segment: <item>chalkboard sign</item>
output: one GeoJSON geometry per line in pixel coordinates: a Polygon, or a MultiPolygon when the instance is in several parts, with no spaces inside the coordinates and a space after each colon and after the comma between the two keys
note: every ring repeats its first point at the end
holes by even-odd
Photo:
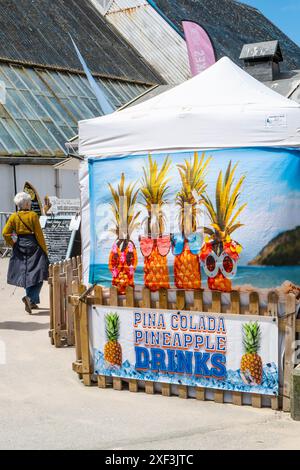
{"type": "Polygon", "coordinates": [[[79,224],[77,224],[76,230],[72,230],[71,222],[73,218],[70,216],[55,216],[47,217],[43,216],[41,219],[41,224],[48,250],[49,260],[51,264],[65,260],[77,255],[78,247],[78,243],[75,243],[79,235],[79,224]]]}
{"type": "Polygon", "coordinates": [[[39,217],[42,215],[42,207],[40,199],[38,193],[31,183],[27,182],[25,182],[24,188],[24,192],[25,192],[30,195],[31,199],[31,210],[37,213],[39,217]]]}

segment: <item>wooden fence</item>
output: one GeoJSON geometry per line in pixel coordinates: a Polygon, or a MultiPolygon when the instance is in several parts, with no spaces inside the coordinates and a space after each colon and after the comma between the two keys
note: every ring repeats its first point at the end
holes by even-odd
{"type": "MultiPolygon", "coordinates": [[[[148,395],[157,392],[157,384],[147,381],[143,382],[131,379],[114,378],[94,375],[92,360],[90,352],[89,329],[89,307],[95,305],[103,305],[168,309],[173,310],[188,310],[202,312],[210,312],[242,315],[246,314],[278,317],[279,309],[279,299],[277,293],[273,291],[268,292],[267,305],[263,306],[259,295],[256,291],[249,294],[249,301],[248,305],[242,305],[239,292],[235,291],[230,294],[230,305],[223,305],[221,292],[212,292],[212,300],[210,304],[205,303],[203,291],[194,291],[192,303],[187,300],[191,293],[187,295],[185,291],[176,290],[176,303],[169,300],[175,292],[162,289],[159,293],[159,301],[155,301],[149,290],[144,287],[142,290],[127,288],[126,296],[119,296],[116,288],[103,289],[99,286],[88,292],[83,285],[79,285],[73,282],[73,293],[69,297],[69,302],[73,309],[76,347],[76,360],[73,364],[73,369],[83,381],[85,385],[89,386],[96,381],[101,389],[111,386],[118,391],[128,387],[131,392],[137,392],[141,387],[148,395]]],[[[213,400],[218,403],[229,402],[237,405],[250,404],[254,407],[270,406],[275,410],[282,409],[286,411],[290,411],[291,376],[294,366],[294,343],[300,330],[300,320],[296,320],[296,299],[293,294],[284,295],[284,314],[278,318],[280,332],[284,335],[285,352],[283,368],[283,377],[281,381],[279,397],[250,394],[239,392],[228,392],[221,390],[212,390],[204,388],[194,388],[194,395],[199,400],[213,400]]],[[[159,392],[168,397],[173,393],[177,394],[180,398],[187,398],[190,392],[189,387],[180,384],[174,392],[174,387],[169,384],[161,383],[159,392]]]]}
{"type": "Polygon", "coordinates": [[[55,264],[49,266],[49,278],[50,316],[50,326],[49,335],[51,342],[55,347],[70,346],[75,346],[74,321],[72,307],[68,302],[68,298],[73,292],[77,292],[74,286],[79,286],[81,282],[82,270],[82,260],[80,256],[55,264]]]}

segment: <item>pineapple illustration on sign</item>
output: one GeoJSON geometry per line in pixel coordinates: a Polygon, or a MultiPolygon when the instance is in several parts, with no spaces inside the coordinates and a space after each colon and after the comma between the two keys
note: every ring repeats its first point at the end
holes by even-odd
{"type": "Polygon", "coordinates": [[[117,287],[120,294],[125,294],[127,286],[134,287],[134,274],[138,263],[136,247],[131,239],[133,231],[139,226],[138,219],[140,213],[135,210],[139,190],[135,190],[135,184],[130,184],[125,188],[125,176],[123,173],[117,189],[114,189],[110,183],[109,186],[112,196],[111,208],[114,219],[114,226],[113,233],[118,237],[114,243],[109,258],[109,268],[112,273],[112,285],[117,287]]]}
{"type": "Polygon", "coordinates": [[[164,207],[167,202],[166,198],[169,180],[167,176],[170,169],[171,161],[167,156],[159,169],[156,161],[149,154],[147,167],[142,168],[144,173],[141,187],[142,203],[147,211],[147,225],[146,229],[147,233],[147,237],[140,237],[140,245],[141,251],[144,257],[144,282],[145,286],[154,292],[162,288],[170,288],[168,265],[167,262],[167,256],[170,250],[171,243],[170,236],[164,234],[165,228],[165,220],[164,207]]]}
{"type": "Polygon", "coordinates": [[[246,203],[239,207],[240,191],[246,176],[242,176],[234,187],[234,179],[237,163],[232,169],[230,161],[224,179],[222,171],[219,174],[216,186],[215,206],[207,195],[203,196],[204,203],[208,213],[211,223],[211,227],[205,227],[205,233],[208,235],[202,248],[200,258],[204,265],[204,269],[208,277],[208,287],[212,290],[216,290],[226,292],[230,292],[232,288],[231,278],[236,274],[237,264],[242,248],[240,244],[232,240],[231,236],[234,231],[243,226],[238,220],[238,218],[247,205],[246,203]]]}
{"type": "Polygon", "coordinates": [[[243,325],[243,344],[245,352],[242,358],[241,363],[241,375],[245,383],[249,385],[260,385],[262,381],[263,369],[262,359],[258,354],[259,348],[260,350],[261,334],[260,325],[256,322],[250,322],[243,325]]]}
{"type": "Polygon", "coordinates": [[[120,321],[118,313],[110,313],[105,316],[105,323],[106,343],[104,349],[104,357],[105,361],[106,361],[112,365],[118,366],[122,366],[122,349],[120,344],[118,341],[120,334],[120,321]]]}
{"type": "Polygon", "coordinates": [[[201,274],[199,258],[202,242],[201,236],[197,231],[197,201],[195,197],[197,195],[199,199],[203,196],[207,186],[205,182],[207,171],[211,158],[206,159],[204,152],[200,158],[196,151],[192,161],[186,160],[184,164],[177,166],[180,174],[181,182],[181,190],[177,195],[176,202],[180,209],[179,218],[181,233],[178,235],[174,235],[172,239],[173,253],[175,257],[174,266],[174,274],[175,284],[178,289],[201,289],[201,274]]]}

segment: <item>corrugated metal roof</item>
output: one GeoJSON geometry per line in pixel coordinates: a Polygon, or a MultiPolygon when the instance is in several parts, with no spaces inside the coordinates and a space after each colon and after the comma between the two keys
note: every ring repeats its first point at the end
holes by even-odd
{"type": "MultiPolygon", "coordinates": [[[[181,23],[182,19],[189,19],[200,23],[207,30],[214,42],[218,57],[227,56],[240,65],[239,56],[244,44],[264,41],[279,40],[284,60],[283,66],[290,70],[299,69],[300,65],[300,48],[258,10],[243,3],[233,0],[155,0],[156,5],[161,9],[176,26],[182,30],[181,23]]],[[[277,8],[276,4],[273,8],[277,8]]]]}
{"type": "MultiPolygon", "coordinates": [[[[4,81],[6,88],[6,103],[0,106],[0,156],[62,156],[66,154],[65,142],[77,134],[77,120],[92,118],[101,115],[101,110],[85,76],[83,75],[52,71],[43,69],[24,67],[0,63],[0,81],[4,81]]],[[[97,79],[104,88],[111,103],[115,109],[123,105],[145,91],[148,86],[115,80],[97,79]]]]}
{"type": "Polygon", "coordinates": [[[241,65],[239,58],[243,45],[256,42],[272,40],[279,40],[284,58],[283,68],[291,69],[300,67],[300,48],[266,18],[256,9],[232,0],[150,0],[113,0],[109,2],[103,2],[103,0],[90,0],[93,5],[104,14],[106,18],[122,35],[159,73],[168,83],[173,84],[186,80],[190,75],[186,45],[183,36],[181,21],[185,19],[197,21],[207,29],[214,42],[218,57],[228,56],[239,65],[241,65]]]}
{"type": "MultiPolygon", "coordinates": [[[[146,0],[114,0],[111,5],[105,16],[105,17],[121,34],[151,65],[168,83],[179,83],[185,81],[190,75],[186,45],[185,41],[149,4],[146,0]]],[[[99,6],[99,0],[91,0],[96,7],[99,6]]]]}
{"type": "Polygon", "coordinates": [[[149,65],[144,58],[139,57],[135,50],[120,36],[94,7],[89,0],[0,0],[0,58],[34,65],[57,66],[69,70],[74,69],[81,70],[81,66],[70,40],[68,33],[73,37],[91,70],[96,73],[151,83],[161,83],[161,78],[149,65]]]}
{"type": "Polygon", "coordinates": [[[300,104],[300,70],[292,71],[281,74],[279,79],[275,80],[271,82],[264,83],[275,91],[288,98],[292,99],[300,104]]]}

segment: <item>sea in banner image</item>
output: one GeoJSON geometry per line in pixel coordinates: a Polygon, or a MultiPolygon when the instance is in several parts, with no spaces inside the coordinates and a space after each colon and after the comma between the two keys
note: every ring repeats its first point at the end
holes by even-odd
{"type": "Polygon", "coordinates": [[[272,288],[280,286],[285,280],[300,285],[300,152],[292,149],[256,148],[183,152],[170,152],[147,155],[118,157],[102,160],[89,158],[91,234],[90,282],[116,286],[121,294],[125,292],[127,286],[144,285],[154,292],[160,288],[175,287],[188,290],[203,287],[226,292],[237,286],[252,286],[256,288],[272,288]]]}

